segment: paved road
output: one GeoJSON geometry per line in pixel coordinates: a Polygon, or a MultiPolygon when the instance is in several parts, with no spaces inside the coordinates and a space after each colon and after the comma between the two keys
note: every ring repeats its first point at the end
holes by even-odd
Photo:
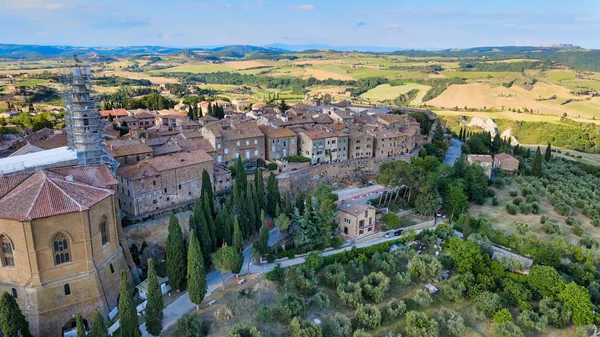
{"type": "Polygon", "coordinates": [[[462,153],[462,151],[461,147],[462,143],[457,139],[452,137],[451,141],[452,143],[450,147],[449,147],[444,160],[444,163],[448,165],[453,166],[456,161],[460,156],[462,153]]]}
{"type": "MultiPolygon", "coordinates": [[[[371,236],[365,241],[357,240],[354,245],[346,246],[338,249],[325,251],[319,255],[323,256],[334,255],[350,249],[355,246],[361,248],[376,245],[388,241],[396,240],[398,237],[385,238],[385,232],[381,232],[371,236]]],[[[306,261],[306,257],[297,257],[293,259],[289,259],[278,262],[264,264],[259,266],[255,265],[251,266],[250,271],[252,273],[265,273],[271,271],[278,264],[284,268],[304,263],[306,261]]],[[[423,230],[428,229],[435,229],[437,225],[442,222],[435,220],[431,220],[405,228],[405,233],[407,233],[409,229],[415,229],[415,233],[417,234],[423,230]]]]}
{"type": "Polygon", "coordinates": [[[392,190],[380,185],[372,185],[374,186],[361,187],[352,187],[332,192],[338,195],[338,203],[350,201],[357,203],[363,204],[367,204],[369,200],[377,198],[386,190],[392,190]]]}
{"type": "MultiPolygon", "coordinates": [[[[196,305],[190,301],[188,292],[186,290],[181,296],[171,303],[167,305],[163,312],[163,330],[165,330],[169,327],[177,322],[177,320],[195,308],[196,305]]],[[[213,292],[219,288],[224,279],[229,280],[235,276],[230,272],[223,276],[220,271],[215,271],[207,275],[207,294],[205,298],[210,296],[213,292]]],[[[244,263],[240,274],[246,274],[248,271],[248,262],[250,257],[252,246],[248,246],[243,253],[244,259],[244,263]]],[[[269,245],[272,246],[280,239],[280,231],[276,228],[269,232],[269,245]]],[[[139,326],[142,333],[142,337],[153,337],[146,330],[145,323],[139,326]]],[[[251,270],[253,270],[252,265],[251,266],[251,270]]]]}

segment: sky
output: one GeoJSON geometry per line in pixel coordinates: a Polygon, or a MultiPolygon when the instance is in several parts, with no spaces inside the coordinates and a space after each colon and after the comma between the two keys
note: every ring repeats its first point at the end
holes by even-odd
{"type": "Polygon", "coordinates": [[[600,0],[395,0],[222,0],[0,0],[0,43],[23,44],[89,46],[135,46],[144,45],[178,47],[195,47],[243,44],[260,46],[275,43],[294,45],[319,44],[334,46],[375,46],[399,48],[464,48],[481,46],[538,45],[569,43],[588,48],[600,48],[600,0]]]}

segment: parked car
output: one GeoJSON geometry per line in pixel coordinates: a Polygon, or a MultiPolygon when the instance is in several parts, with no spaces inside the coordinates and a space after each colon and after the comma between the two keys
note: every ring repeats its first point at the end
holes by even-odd
{"type": "Polygon", "coordinates": [[[395,236],[395,233],[393,232],[390,232],[386,233],[384,237],[386,238],[390,238],[395,236]]]}
{"type": "Polygon", "coordinates": [[[402,234],[403,230],[399,229],[401,230],[397,230],[392,234],[395,236],[400,236],[402,234]]]}
{"type": "Polygon", "coordinates": [[[435,213],[437,217],[441,217],[442,216],[442,212],[440,211],[436,211],[436,213],[435,213]]]}

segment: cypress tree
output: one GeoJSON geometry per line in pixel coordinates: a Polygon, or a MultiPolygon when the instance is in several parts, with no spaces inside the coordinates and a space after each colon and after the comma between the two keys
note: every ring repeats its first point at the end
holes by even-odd
{"type": "Polygon", "coordinates": [[[527,159],[531,158],[531,149],[529,148],[528,147],[526,153],[526,157],[527,159]]]}
{"type": "Polygon", "coordinates": [[[4,337],[30,337],[32,336],[29,330],[29,326],[16,301],[11,295],[4,291],[0,300],[0,324],[4,337]]]}
{"type": "Polygon", "coordinates": [[[550,161],[551,157],[551,143],[548,143],[548,145],[545,151],[545,158],[544,156],[546,162],[550,161]]]}
{"type": "Polygon", "coordinates": [[[113,116],[111,115],[113,114],[109,114],[108,118],[108,122],[112,123],[114,120],[113,116]]]}
{"type": "Polygon", "coordinates": [[[299,214],[303,214],[304,213],[305,201],[305,197],[306,197],[304,192],[300,192],[296,195],[295,202],[295,208],[297,208],[299,212],[299,214]]]}
{"type": "Polygon", "coordinates": [[[198,228],[199,232],[197,234],[198,239],[202,252],[204,259],[206,269],[210,266],[210,255],[213,251],[213,241],[211,237],[206,218],[202,211],[199,217],[198,228]]]}
{"type": "MultiPolygon", "coordinates": [[[[162,323],[164,304],[161,290],[157,275],[153,263],[153,259],[148,259],[148,291],[147,296],[146,319],[146,328],[147,332],[154,336],[159,336],[163,327],[162,323]]],[[[191,239],[195,235],[190,235],[191,239]]]]}
{"type": "Polygon", "coordinates": [[[187,266],[188,276],[187,274],[188,282],[188,291],[190,300],[198,306],[203,300],[207,292],[207,286],[204,259],[200,245],[195,236],[189,236],[191,237],[189,245],[187,266]]]}
{"type": "Polygon", "coordinates": [[[237,218],[237,216],[234,220],[234,227],[233,244],[237,251],[242,252],[243,252],[244,248],[244,243],[242,233],[240,229],[239,222],[237,218]]]}
{"type": "Polygon", "coordinates": [[[266,207],[267,212],[270,216],[275,217],[276,204],[280,202],[280,194],[277,180],[273,172],[271,172],[267,184],[267,209],[266,207]]]}
{"type": "Polygon", "coordinates": [[[252,187],[253,195],[253,199],[255,214],[255,231],[258,232],[261,226],[259,214],[261,214],[262,209],[261,208],[259,205],[258,198],[257,200],[256,193],[256,187],[254,186],[252,187]]]}
{"type": "Polygon", "coordinates": [[[244,191],[238,188],[234,184],[233,194],[234,206],[235,213],[237,217],[239,222],[240,228],[244,236],[248,235],[249,229],[247,226],[247,211],[246,196],[244,191]]]}
{"type": "Polygon", "coordinates": [[[248,181],[248,185],[246,189],[246,205],[247,221],[246,223],[249,229],[249,232],[254,233],[256,232],[256,220],[257,216],[254,201],[254,197],[251,184],[248,181]]]}
{"type": "Polygon", "coordinates": [[[235,168],[235,173],[234,184],[237,186],[238,192],[245,192],[247,179],[243,164],[241,157],[238,157],[236,161],[235,168]]]}
{"type": "Polygon", "coordinates": [[[520,148],[518,143],[513,149],[513,155],[520,155],[520,148]]]}
{"type": "Polygon", "coordinates": [[[215,217],[214,216],[215,209],[214,208],[214,198],[213,189],[209,173],[205,170],[204,169],[202,175],[201,190],[201,194],[203,197],[206,193],[208,195],[209,205],[209,207],[211,211],[211,216],[215,217]]]}
{"type": "Polygon", "coordinates": [[[211,253],[215,251],[216,251],[216,233],[212,210],[210,207],[211,201],[210,203],[209,196],[206,192],[203,197],[204,201],[203,206],[204,204],[204,214],[209,232],[210,238],[212,243],[211,244],[211,253]]]}
{"type": "Polygon", "coordinates": [[[212,104],[211,102],[208,102],[208,107],[207,114],[212,117],[215,117],[212,104]]]}
{"type": "Polygon", "coordinates": [[[90,334],[89,337],[108,337],[108,330],[106,326],[102,315],[99,310],[96,310],[94,314],[94,320],[92,325],[92,329],[90,334]]]}
{"type": "Polygon", "coordinates": [[[132,292],[130,284],[125,270],[122,270],[120,280],[120,292],[119,305],[120,337],[141,337],[136,309],[133,303],[132,292]]]}
{"type": "Polygon", "coordinates": [[[180,289],[183,285],[186,273],[185,270],[185,243],[183,234],[177,218],[172,212],[171,214],[169,222],[167,243],[166,252],[167,274],[171,286],[175,289],[180,289]]]}
{"type": "Polygon", "coordinates": [[[269,250],[268,242],[269,238],[269,232],[267,227],[267,223],[266,223],[264,211],[262,211],[261,214],[261,226],[258,238],[257,239],[254,243],[253,246],[259,253],[262,256],[268,254],[269,250]]]}
{"type": "Polygon", "coordinates": [[[189,118],[187,119],[194,120],[194,113],[192,105],[191,104],[188,108],[187,116],[189,118]]]}
{"type": "Polygon", "coordinates": [[[532,166],[532,175],[536,176],[537,177],[541,177],[542,175],[542,157],[540,148],[539,145],[536,151],[532,166]]]}
{"type": "Polygon", "coordinates": [[[285,209],[284,211],[286,215],[291,216],[293,209],[289,192],[287,192],[285,198],[285,209]]]}
{"type": "Polygon", "coordinates": [[[220,213],[219,213],[217,217],[218,221],[216,226],[217,236],[217,245],[220,247],[226,241],[230,246],[232,242],[232,237],[233,233],[231,221],[231,214],[227,205],[228,204],[224,204],[222,209],[220,213]]]}
{"type": "Polygon", "coordinates": [[[265,205],[265,190],[263,178],[261,170],[257,168],[255,171],[255,181],[256,195],[260,209],[264,209],[265,205]]]}
{"type": "Polygon", "coordinates": [[[86,335],[86,333],[83,318],[81,314],[79,312],[76,316],[76,337],[85,337],[86,335]]]}

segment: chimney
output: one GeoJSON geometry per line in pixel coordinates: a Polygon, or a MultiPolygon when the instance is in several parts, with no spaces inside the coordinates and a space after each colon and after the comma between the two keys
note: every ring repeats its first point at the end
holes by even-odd
{"type": "Polygon", "coordinates": [[[72,175],[68,175],[66,176],[65,177],[65,181],[72,182],[73,182],[73,177],[72,175]]]}

